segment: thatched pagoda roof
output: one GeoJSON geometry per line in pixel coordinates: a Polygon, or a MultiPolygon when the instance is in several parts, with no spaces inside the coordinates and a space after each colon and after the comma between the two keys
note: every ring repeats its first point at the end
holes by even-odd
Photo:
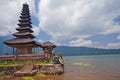
{"type": "Polygon", "coordinates": [[[19,32],[15,32],[17,33],[12,34],[17,37],[22,38],[26,37],[35,38],[35,36],[30,33],[32,32],[25,32],[23,33],[19,32]]]}
{"type": "Polygon", "coordinates": [[[17,20],[20,22],[24,22],[29,21],[31,20],[28,18],[26,19],[17,20]]]}
{"type": "Polygon", "coordinates": [[[57,46],[53,43],[49,41],[46,42],[42,43],[41,46],[42,48],[47,47],[53,47],[53,48],[57,46]]]}
{"type": "Polygon", "coordinates": [[[41,46],[42,45],[38,42],[37,42],[30,38],[20,38],[22,39],[18,38],[13,38],[15,39],[6,40],[4,43],[8,45],[12,45],[25,44],[32,44],[37,46],[41,46]]]}
{"type": "Polygon", "coordinates": [[[31,32],[23,32],[25,33],[21,32],[17,32],[12,35],[27,35],[31,34],[32,36],[31,32]]]}
{"type": "Polygon", "coordinates": [[[25,16],[20,16],[20,18],[28,18],[32,16],[29,15],[23,15],[25,16]]]}
{"type": "Polygon", "coordinates": [[[29,25],[28,27],[19,27],[15,29],[19,31],[24,30],[29,30],[30,32],[34,32],[32,31],[34,30],[30,29],[29,25]]]}

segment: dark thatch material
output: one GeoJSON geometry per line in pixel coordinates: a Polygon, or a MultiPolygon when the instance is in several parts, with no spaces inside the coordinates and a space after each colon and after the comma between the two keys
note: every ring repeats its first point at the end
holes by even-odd
{"type": "Polygon", "coordinates": [[[21,13],[21,15],[26,15],[30,14],[28,10],[27,12],[21,13]]]}
{"type": "Polygon", "coordinates": [[[17,32],[14,34],[12,35],[24,35],[22,36],[27,35],[32,35],[31,32],[17,32]]]}
{"type": "Polygon", "coordinates": [[[16,25],[28,25],[32,24],[32,23],[28,21],[26,22],[19,23],[16,25]]]}
{"type": "Polygon", "coordinates": [[[39,46],[40,46],[42,45],[38,42],[37,42],[30,38],[22,38],[24,39],[17,38],[13,38],[15,39],[6,40],[4,43],[8,45],[12,45],[23,44],[31,44],[29,43],[39,46]]]}
{"type": "Polygon", "coordinates": [[[19,27],[15,29],[19,31],[23,30],[27,30],[31,32],[32,33],[34,32],[32,31],[34,30],[30,29],[29,25],[28,27],[19,27]]]}
{"type": "Polygon", "coordinates": [[[18,37],[21,38],[19,37],[25,38],[29,38],[27,37],[34,38],[36,37],[30,33],[33,33],[31,32],[23,32],[25,33],[21,32],[17,32],[12,35],[18,37]]]}
{"type": "Polygon", "coordinates": [[[29,29],[31,28],[28,26],[24,27],[20,27],[16,28],[18,30],[19,29],[23,30],[26,29],[24,30],[29,29]]]}
{"type": "Polygon", "coordinates": [[[28,18],[26,19],[17,20],[20,22],[26,22],[27,20],[27,22],[31,20],[28,18]]]}
{"type": "Polygon", "coordinates": [[[53,48],[57,46],[53,43],[49,41],[46,41],[48,42],[43,42],[45,43],[41,44],[41,47],[44,47],[42,48],[47,47],[53,47],[53,48]]]}
{"type": "Polygon", "coordinates": [[[20,18],[27,18],[32,17],[30,15],[26,15],[24,16],[20,16],[20,18]]]}

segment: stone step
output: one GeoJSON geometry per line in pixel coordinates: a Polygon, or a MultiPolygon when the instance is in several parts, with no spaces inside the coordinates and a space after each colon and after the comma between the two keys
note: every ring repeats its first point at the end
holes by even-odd
{"type": "Polygon", "coordinates": [[[33,70],[33,66],[31,65],[26,65],[20,70],[15,72],[14,75],[17,76],[28,76],[35,75],[37,72],[37,70],[33,70]]]}
{"type": "Polygon", "coordinates": [[[26,65],[28,66],[24,66],[20,71],[25,71],[23,72],[28,71],[32,71],[33,70],[33,66],[31,65],[26,65]]]}

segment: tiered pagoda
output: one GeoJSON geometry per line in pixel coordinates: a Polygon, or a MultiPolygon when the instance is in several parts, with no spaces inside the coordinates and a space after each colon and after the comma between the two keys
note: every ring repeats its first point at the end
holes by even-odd
{"type": "Polygon", "coordinates": [[[19,26],[16,28],[17,32],[12,35],[16,37],[15,38],[8,40],[4,41],[5,44],[9,46],[14,48],[13,55],[7,55],[0,57],[1,60],[11,60],[11,61],[15,59],[20,60],[42,60],[48,58],[49,60],[49,58],[54,56],[54,54],[53,50],[56,46],[55,44],[49,41],[45,42],[42,44],[41,44],[33,39],[36,37],[31,33],[33,33],[31,20],[30,16],[29,7],[27,3],[25,3],[24,5],[23,3],[22,13],[21,11],[20,19],[17,21],[19,21],[17,25],[19,26]],[[41,47],[43,49],[41,54],[34,54],[35,52],[35,48],[39,47],[37,48],[41,47]]]}
{"type": "Polygon", "coordinates": [[[14,53],[21,54],[29,54],[33,53],[32,50],[32,48],[36,47],[40,47],[41,46],[40,43],[39,43],[35,41],[34,40],[35,36],[31,33],[33,33],[33,30],[30,28],[32,28],[31,23],[32,25],[29,11],[29,7],[28,4],[24,3],[26,4],[23,4],[23,6],[19,22],[17,25],[20,27],[16,28],[17,32],[12,35],[16,37],[16,38],[8,40],[7,40],[4,42],[5,44],[14,48],[15,48],[15,49],[14,53]]]}

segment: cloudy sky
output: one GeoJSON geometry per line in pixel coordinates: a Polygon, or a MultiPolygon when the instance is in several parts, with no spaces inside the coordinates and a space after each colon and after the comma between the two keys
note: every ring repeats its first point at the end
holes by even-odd
{"type": "Polygon", "coordinates": [[[120,48],[120,4],[119,6],[120,0],[1,0],[0,3],[0,37],[1,39],[7,37],[6,39],[10,38],[11,34],[17,31],[14,29],[19,26],[17,26],[17,25],[20,14],[22,8],[22,4],[26,2],[28,3],[30,7],[31,19],[32,19],[34,34],[36,36],[36,40],[40,42],[48,41],[49,40],[53,42],[57,45],[60,46],[60,45],[65,46],[83,46],[90,47],[105,48],[109,48],[116,49],[120,48]]]}

